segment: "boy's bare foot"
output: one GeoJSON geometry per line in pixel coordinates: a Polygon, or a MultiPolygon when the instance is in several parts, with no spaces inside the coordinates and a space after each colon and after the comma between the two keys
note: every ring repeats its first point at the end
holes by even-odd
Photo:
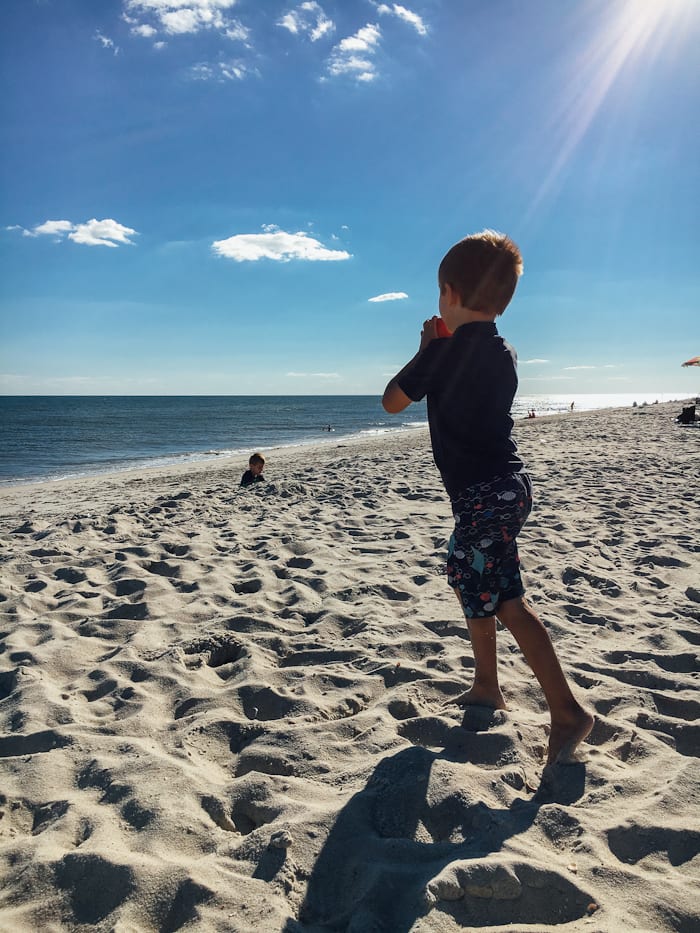
{"type": "Polygon", "coordinates": [[[505,699],[499,688],[495,690],[482,687],[480,685],[474,684],[469,690],[455,698],[448,701],[448,704],[463,707],[476,705],[496,709],[506,710],[506,704],[505,699]]]}
{"type": "Polygon", "coordinates": [[[594,717],[584,709],[580,707],[567,723],[552,723],[549,739],[547,765],[558,763],[563,764],[575,762],[574,754],[580,743],[584,741],[591,731],[594,724],[594,717]]]}

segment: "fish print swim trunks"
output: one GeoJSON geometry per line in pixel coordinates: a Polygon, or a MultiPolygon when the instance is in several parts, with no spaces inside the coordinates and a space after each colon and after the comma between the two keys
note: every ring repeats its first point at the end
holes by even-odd
{"type": "Polygon", "coordinates": [[[498,478],[469,487],[451,503],[456,525],[448,546],[447,571],[448,583],[460,591],[465,618],[484,618],[494,614],[501,602],[524,595],[516,537],[528,518],[532,507],[532,488],[528,474],[521,473],[498,478]]]}

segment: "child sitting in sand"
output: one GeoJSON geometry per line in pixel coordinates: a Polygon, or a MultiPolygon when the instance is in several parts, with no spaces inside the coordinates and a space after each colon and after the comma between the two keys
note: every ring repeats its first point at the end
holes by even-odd
{"type": "Polygon", "coordinates": [[[265,479],[262,474],[265,464],[265,458],[260,452],[254,452],[249,459],[249,469],[243,473],[240,483],[240,487],[245,487],[258,482],[263,482],[265,479]]]}
{"type": "Polygon", "coordinates": [[[395,414],[427,395],[429,425],[434,458],[451,501],[455,527],[448,547],[447,576],[459,599],[467,621],[475,660],[474,685],[454,702],[502,709],[506,707],[497,676],[496,617],[513,635],[543,689],[550,710],[551,724],[547,764],[567,760],[592,729],[594,718],[574,698],[544,625],[525,601],[516,539],[531,510],[531,484],[511,435],[513,422],[509,414],[517,386],[516,352],[497,332],[495,320],[508,306],[523,268],[519,248],[507,237],[489,230],[462,239],[445,254],[438,271],[440,317],[453,336],[439,336],[437,315],[424,322],[417,355],[388,383],[383,396],[384,409],[395,414]]]}

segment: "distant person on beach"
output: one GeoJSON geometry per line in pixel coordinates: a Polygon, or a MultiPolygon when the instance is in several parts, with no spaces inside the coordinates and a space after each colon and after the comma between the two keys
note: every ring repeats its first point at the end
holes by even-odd
{"type": "Polygon", "coordinates": [[[262,475],[265,464],[265,458],[261,453],[257,452],[252,454],[249,460],[249,469],[243,473],[240,483],[240,487],[246,487],[255,483],[265,481],[265,477],[262,475]]]}
{"type": "Polygon", "coordinates": [[[591,731],[594,719],[574,698],[543,623],[525,601],[516,538],[532,509],[531,484],[510,434],[513,425],[510,410],[517,387],[516,352],[497,332],[495,320],[508,306],[522,271],[522,258],[516,244],[504,235],[488,230],[462,239],[447,252],[438,269],[440,319],[436,315],[424,322],[417,354],[387,385],[382,401],[388,413],[397,413],[426,396],[433,455],[451,502],[455,525],[448,547],[447,577],[460,602],[467,621],[475,660],[474,684],[455,703],[505,709],[497,673],[496,618],[512,633],[545,693],[551,719],[547,764],[569,761],[573,752],[591,731]],[[441,318],[448,331],[453,335],[440,338],[437,325],[441,318]]]}

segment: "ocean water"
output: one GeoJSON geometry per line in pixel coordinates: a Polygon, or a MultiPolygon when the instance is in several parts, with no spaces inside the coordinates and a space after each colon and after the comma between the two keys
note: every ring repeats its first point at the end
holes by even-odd
{"type": "MultiPolygon", "coordinates": [[[[380,396],[304,396],[130,397],[0,396],[0,485],[72,477],[112,471],[238,456],[243,467],[251,451],[274,447],[334,441],[343,436],[374,435],[397,430],[410,430],[428,423],[425,402],[412,405],[398,416],[388,416],[382,408],[380,396]]],[[[627,406],[683,398],[682,392],[659,395],[534,395],[515,398],[513,418],[523,417],[533,407],[539,415],[568,412],[573,401],[577,410],[627,406]]]]}

